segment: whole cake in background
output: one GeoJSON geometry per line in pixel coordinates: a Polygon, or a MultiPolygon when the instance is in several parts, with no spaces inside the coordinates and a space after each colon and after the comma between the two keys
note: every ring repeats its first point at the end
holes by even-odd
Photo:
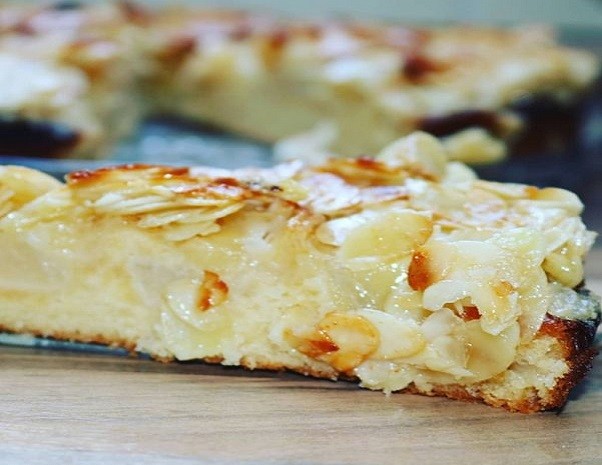
{"type": "MultiPolygon", "coordinates": [[[[504,146],[490,137],[512,142],[529,130],[528,109],[533,102],[544,101],[553,108],[567,108],[575,104],[595,79],[599,66],[593,55],[559,46],[548,31],[540,28],[492,29],[466,27],[412,28],[397,25],[331,21],[287,21],[249,13],[187,9],[146,10],[130,3],[83,6],[63,2],[52,6],[5,6],[0,9],[0,154],[46,157],[98,158],[108,155],[116,142],[131,134],[144,116],[160,114],[179,115],[269,142],[311,130],[320,121],[331,127],[332,152],[354,156],[378,151],[388,143],[418,128],[447,139],[450,155],[471,162],[489,162],[504,156],[504,146]]],[[[538,140],[546,140],[540,128],[538,140]]]]}

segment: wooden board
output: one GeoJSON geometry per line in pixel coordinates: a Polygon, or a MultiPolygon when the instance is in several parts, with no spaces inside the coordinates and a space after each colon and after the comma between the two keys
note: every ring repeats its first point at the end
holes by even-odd
{"type": "MultiPolygon", "coordinates": [[[[599,442],[602,435],[602,362],[598,359],[588,379],[577,388],[563,412],[529,415],[513,414],[481,405],[399,394],[390,395],[362,390],[350,383],[313,380],[292,374],[257,372],[199,364],[164,364],[125,357],[0,347],[0,464],[50,464],[54,463],[119,464],[308,464],[493,464],[602,464],[599,442]]],[[[602,294],[602,249],[593,252],[588,263],[589,287],[602,294]]]]}

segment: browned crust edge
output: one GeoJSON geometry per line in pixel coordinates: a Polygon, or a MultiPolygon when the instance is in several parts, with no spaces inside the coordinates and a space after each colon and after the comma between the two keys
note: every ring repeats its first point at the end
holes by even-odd
{"type": "Polygon", "coordinates": [[[113,348],[123,348],[132,354],[136,354],[136,343],[123,339],[111,339],[106,337],[101,334],[87,335],[77,331],[72,332],[62,331],[46,331],[30,328],[16,329],[7,325],[0,324],[0,332],[19,334],[25,334],[37,337],[73,342],[89,344],[96,344],[106,346],[113,348]]]}
{"type": "Polygon", "coordinates": [[[528,413],[560,409],[566,404],[571,390],[582,380],[591,369],[593,360],[599,351],[593,346],[597,329],[600,322],[600,315],[594,320],[580,321],[563,319],[547,314],[537,337],[548,336],[553,337],[559,344],[564,358],[568,365],[568,369],[565,375],[556,381],[554,388],[548,392],[546,396],[542,397],[533,389],[527,391],[523,397],[518,399],[500,399],[489,394],[483,387],[483,383],[467,386],[457,384],[449,385],[434,385],[430,391],[421,390],[413,384],[404,390],[406,392],[430,396],[441,396],[471,402],[480,402],[496,407],[501,407],[513,412],[528,413]]]}
{"type": "MultiPolygon", "coordinates": [[[[76,331],[72,332],[60,331],[50,332],[27,328],[19,330],[6,325],[0,324],[0,332],[16,334],[25,334],[41,338],[78,343],[102,345],[117,349],[121,348],[127,350],[131,356],[136,357],[142,354],[136,350],[136,343],[123,339],[110,339],[101,334],[86,334],[76,331]]],[[[306,376],[324,379],[328,379],[334,381],[337,377],[332,371],[326,370],[320,370],[308,365],[304,365],[297,367],[287,367],[280,364],[272,363],[266,360],[253,360],[243,357],[238,366],[249,370],[288,371],[297,373],[306,376]]],[[[177,362],[176,358],[172,356],[159,356],[155,354],[148,354],[154,360],[163,363],[177,362]]],[[[209,356],[198,360],[210,364],[221,364],[224,359],[220,356],[209,356]]],[[[345,377],[346,379],[355,380],[353,377],[345,377]]]]}
{"type": "Polygon", "coordinates": [[[564,354],[569,366],[569,370],[565,376],[557,381],[555,388],[550,394],[549,404],[543,405],[548,409],[561,408],[566,402],[570,392],[586,375],[592,369],[593,361],[598,352],[594,345],[596,332],[601,320],[599,313],[595,320],[580,321],[566,320],[547,315],[541,329],[542,333],[557,339],[563,348],[564,354]]]}
{"type": "MultiPolygon", "coordinates": [[[[537,337],[550,336],[557,340],[569,368],[566,374],[556,382],[555,387],[542,398],[533,388],[519,399],[501,399],[491,395],[483,387],[483,383],[465,386],[459,384],[443,385],[434,385],[428,390],[420,389],[413,383],[401,391],[407,393],[443,397],[463,401],[484,403],[491,406],[504,408],[512,412],[529,413],[559,409],[564,406],[572,389],[582,380],[591,369],[593,360],[598,352],[593,346],[597,329],[600,322],[600,313],[595,320],[580,321],[563,319],[547,314],[537,337]]],[[[136,355],[136,344],[124,339],[112,340],[100,334],[87,335],[77,332],[49,332],[27,329],[19,331],[0,324],[0,331],[18,333],[26,333],[35,336],[77,342],[105,345],[128,350],[131,355],[136,355]]],[[[326,369],[322,370],[306,365],[295,367],[288,367],[262,360],[243,358],[238,366],[252,370],[257,369],[273,371],[289,371],[312,377],[333,380],[339,378],[351,381],[357,381],[355,377],[342,374],[337,375],[326,369]]],[[[201,359],[204,363],[218,364],[223,361],[223,357],[213,356],[201,359]]],[[[174,357],[158,356],[151,354],[152,358],[163,363],[174,361],[174,357]]]]}

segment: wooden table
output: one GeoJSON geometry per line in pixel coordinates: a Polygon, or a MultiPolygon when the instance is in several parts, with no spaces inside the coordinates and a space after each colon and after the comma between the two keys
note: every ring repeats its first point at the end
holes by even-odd
{"type": "MultiPolygon", "coordinates": [[[[0,347],[0,464],[51,464],[55,463],[118,464],[307,464],[504,464],[602,464],[602,360],[598,360],[588,379],[575,391],[563,412],[531,415],[512,414],[485,406],[399,394],[386,396],[381,393],[362,390],[349,383],[314,380],[292,374],[256,372],[198,364],[167,364],[115,356],[0,347]]],[[[588,263],[589,287],[602,294],[602,249],[594,251],[588,263]]]]}

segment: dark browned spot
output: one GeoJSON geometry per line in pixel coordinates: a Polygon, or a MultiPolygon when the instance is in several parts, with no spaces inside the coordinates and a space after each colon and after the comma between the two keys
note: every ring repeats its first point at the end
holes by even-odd
{"type": "Polygon", "coordinates": [[[197,303],[197,309],[203,312],[208,310],[222,303],[227,299],[228,291],[229,290],[227,284],[221,280],[218,274],[211,271],[205,270],[204,273],[204,278],[199,288],[197,303]]]}
{"type": "Polygon", "coordinates": [[[408,271],[408,283],[412,289],[419,291],[423,291],[433,283],[433,277],[430,268],[428,254],[424,251],[417,251],[413,254],[408,271]]]}
{"type": "Polygon", "coordinates": [[[282,49],[290,39],[290,36],[287,30],[280,28],[271,32],[268,37],[268,41],[270,46],[275,49],[282,49]]]}
{"type": "Polygon", "coordinates": [[[470,321],[474,320],[479,319],[481,315],[480,314],[478,308],[475,306],[464,306],[462,310],[462,315],[460,315],[463,320],[466,321],[470,321]]]}
{"type": "Polygon", "coordinates": [[[368,156],[361,156],[356,159],[357,165],[363,169],[367,169],[381,171],[387,166],[381,162],[377,161],[373,158],[368,156]]]}
{"type": "MultiPolygon", "coordinates": [[[[564,357],[571,369],[557,382],[554,390],[544,404],[544,409],[562,408],[565,403],[572,388],[578,384],[592,368],[592,361],[598,352],[594,344],[596,332],[600,321],[600,308],[594,319],[583,321],[562,319],[547,313],[540,329],[540,333],[554,337],[561,345],[564,357]]],[[[584,290],[578,291],[583,295],[588,296],[590,291],[584,290]]]]}
{"type": "Polygon", "coordinates": [[[565,357],[571,358],[581,353],[591,347],[594,341],[598,325],[600,324],[600,317],[593,320],[579,321],[581,320],[568,320],[559,318],[547,313],[540,329],[540,332],[554,337],[563,342],[565,351],[565,357]]]}
{"type": "Polygon", "coordinates": [[[187,167],[170,167],[163,170],[162,171],[164,176],[168,175],[173,176],[188,176],[189,174],[189,168],[187,167]]]}
{"type": "Polygon", "coordinates": [[[443,64],[423,55],[418,54],[414,54],[407,57],[402,68],[402,73],[405,78],[411,82],[416,84],[424,82],[431,74],[444,71],[447,68],[443,64]]]}
{"type": "Polygon", "coordinates": [[[280,61],[283,50],[289,40],[289,33],[285,30],[280,28],[272,31],[266,36],[264,38],[261,44],[260,52],[264,63],[267,69],[274,69],[280,61]]]}
{"type": "Polygon", "coordinates": [[[67,175],[67,179],[69,183],[74,184],[80,183],[82,182],[86,182],[93,179],[97,176],[96,172],[88,170],[81,170],[79,171],[72,172],[67,175]]]}
{"type": "Polygon", "coordinates": [[[469,128],[475,127],[482,128],[494,135],[500,136],[504,134],[504,128],[499,115],[492,111],[482,110],[468,110],[446,115],[426,117],[420,120],[417,125],[418,129],[422,130],[438,137],[447,136],[469,128]]]}
{"type": "Polygon", "coordinates": [[[235,178],[227,177],[221,177],[219,178],[215,178],[212,183],[216,185],[219,185],[233,187],[242,187],[244,188],[245,186],[241,181],[235,178]]]}
{"type": "Polygon", "coordinates": [[[179,36],[170,41],[159,54],[158,57],[162,61],[164,66],[173,67],[177,66],[182,63],[185,59],[187,57],[196,50],[197,42],[195,38],[188,36],[179,36]]]}
{"type": "Polygon", "coordinates": [[[299,340],[296,346],[297,350],[305,355],[315,359],[330,353],[338,351],[339,349],[338,345],[334,342],[326,332],[322,330],[318,330],[308,338],[303,338],[299,340]]]}
{"type": "Polygon", "coordinates": [[[27,156],[43,158],[58,158],[69,155],[70,151],[74,149],[81,139],[80,133],[65,124],[41,120],[15,119],[0,118],[0,154],[4,155],[27,156]]]}

